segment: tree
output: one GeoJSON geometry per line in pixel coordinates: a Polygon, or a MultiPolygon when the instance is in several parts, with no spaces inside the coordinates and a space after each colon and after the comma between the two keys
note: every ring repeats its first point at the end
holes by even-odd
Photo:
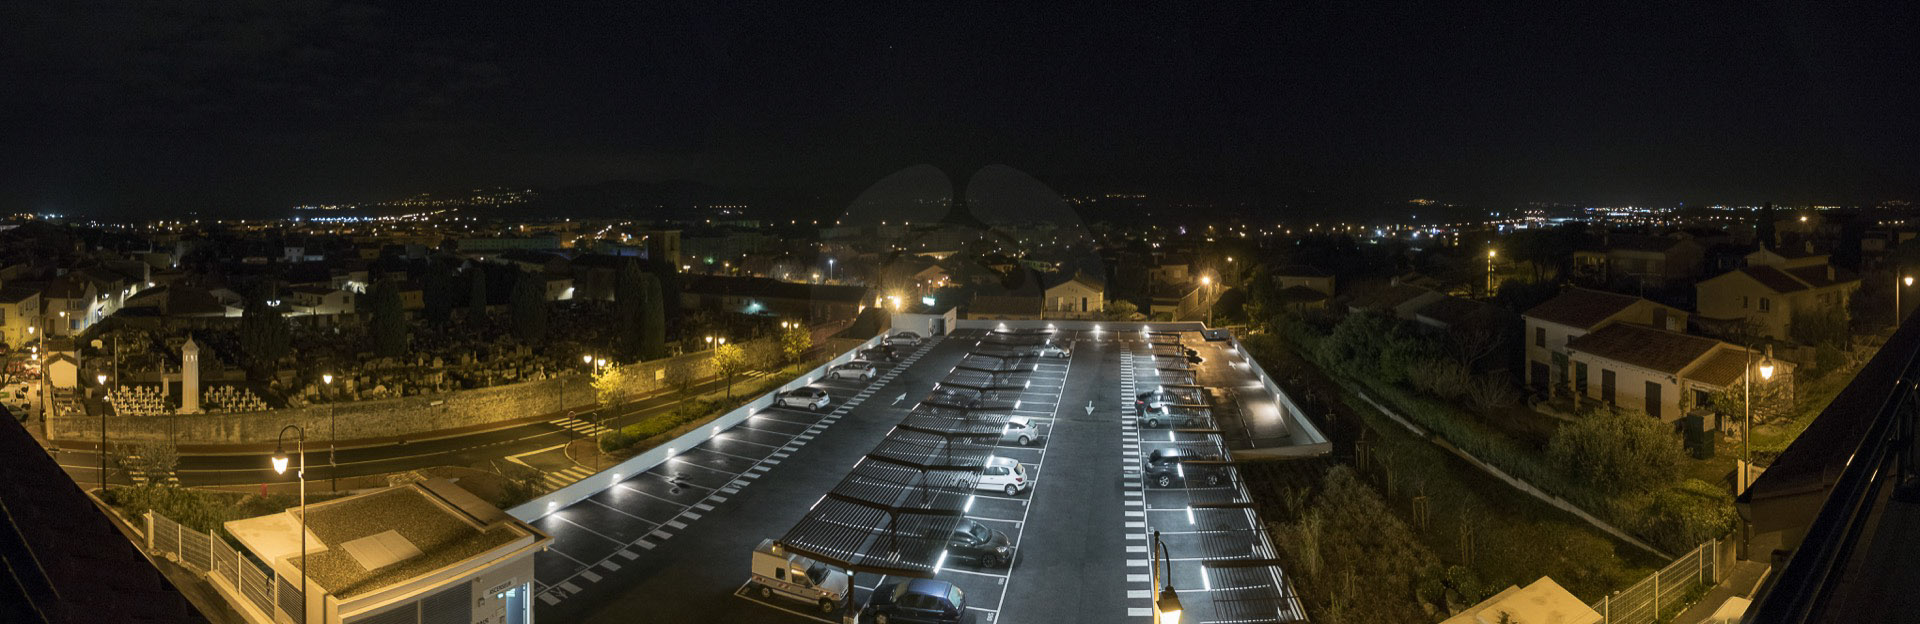
{"type": "Polygon", "coordinates": [[[1513,405],[1518,398],[1518,394],[1507,375],[1502,372],[1471,376],[1466,386],[1465,394],[1474,409],[1483,414],[1513,405]]]}
{"type": "Polygon", "coordinates": [[[1549,441],[1548,456],[1566,475],[1579,475],[1603,491],[1616,494],[1645,491],[1671,475],[1682,459],[1681,445],[1669,426],[1644,414],[1630,410],[1609,411],[1603,410],[1558,428],[1549,441]]]}
{"type": "Polygon", "coordinates": [[[288,353],[291,345],[291,331],[279,310],[268,305],[264,296],[258,295],[248,300],[241,322],[241,358],[250,377],[255,380],[261,380],[267,377],[280,359],[288,353]]]}
{"type": "Polygon", "coordinates": [[[387,279],[382,279],[375,284],[369,297],[371,310],[370,335],[374,352],[381,357],[398,357],[406,352],[408,340],[408,326],[397,285],[387,279]]]}
{"type": "Polygon", "coordinates": [[[603,405],[615,405],[619,399],[624,398],[624,386],[627,380],[627,376],[622,367],[617,365],[607,365],[599,368],[594,374],[592,381],[592,385],[595,391],[596,400],[603,405]]]}
{"type": "Polygon", "coordinates": [[[467,269],[468,286],[467,307],[467,322],[478,322],[486,318],[488,299],[487,275],[485,269],[478,264],[467,269]]]}
{"type": "Polygon", "coordinates": [[[627,357],[644,359],[642,344],[644,331],[640,323],[646,301],[646,289],[641,271],[636,261],[628,260],[622,264],[616,276],[614,295],[615,300],[614,321],[617,325],[617,350],[627,357]]]}
{"type": "Polygon", "coordinates": [[[790,363],[800,361],[813,346],[811,331],[800,324],[796,323],[784,330],[781,336],[781,348],[785,361],[790,363]]]}
{"type": "Polygon", "coordinates": [[[1850,336],[1849,322],[1846,310],[1836,307],[1828,307],[1810,310],[1795,310],[1790,319],[1789,336],[1795,341],[1806,345],[1844,347],[1848,343],[1850,336]]]}
{"type": "Polygon", "coordinates": [[[147,477],[149,484],[159,486],[170,486],[175,484],[166,478],[173,474],[178,465],[179,455],[177,447],[174,443],[166,441],[146,441],[127,447],[122,447],[120,454],[120,462],[123,468],[129,471],[139,471],[147,477]]]}
{"type": "Polygon", "coordinates": [[[422,317],[433,324],[444,325],[450,321],[454,297],[457,293],[450,271],[442,262],[429,260],[422,278],[423,302],[422,317]]]}
{"type": "Polygon", "coordinates": [[[640,349],[642,358],[650,360],[666,357],[666,301],[661,281],[654,276],[642,274],[642,283],[645,296],[638,321],[641,328],[640,349]]]}
{"type": "Polygon", "coordinates": [[[727,398],[731,401],[731,386],[735,376],[747,370],[747,362],[744,351],[738,344],[721,344],[713,349],[711,357],[712,368],[716,375],[725,380],[727,389],[727,398]]]}
{"type": "Polygon", "coordinates": [[[544,296],[545,286],[544,281],[539,275],[529,272],[516,272],[514,288],[511,292],[511,315],[515,337],[524,343],[531,344],[537,343],[545,338],[548,322],[548,307],[544,296]]]}
{"type": "Polygon", "coordinates": [[[1122,299],[1117,299],[1106,303],[1104,310],[1105,319],[1113,321],[1131,321],[1139,314],[1138,306],[1130,300],[1122,299]]]}

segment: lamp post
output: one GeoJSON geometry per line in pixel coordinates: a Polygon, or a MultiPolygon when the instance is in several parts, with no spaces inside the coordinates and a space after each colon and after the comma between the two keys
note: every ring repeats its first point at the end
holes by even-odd
{"type": "MultiPolygon", "coordinates": [[[[106,480],[107,472],[107,415],[112,406],[111,400],[103,400],[100,425],[101,433],[99,448],[99,480],[101,495],[105,497],[107,490],[106,480]]],[[[103,399],[110,399],[110,393],[106,386],[107,374],[97,374],[96,379],[103,391],[103,399]]]]}
{"type": "MultiPolygon", "coordinates": [[[[1750,486],[1752,466],[1751,459],[1751,441],[1753,425],[1752,412],[1751,379],[1753,368],[1751,357],[1753,349],[1750,343],[1746,349],[1746,371],[1743,375],[1745,423],[1745,429],[1743,437],[1743,446],[1744,464],[1741,473],[1741,484],[1739,489],[1742,493],[1750,486]]],[[[1774,367],[1771,357],[1771,345],[1767,345],[1765,354],[1758,368],[1763,380],[1770,380],[1774,367]]]]}
{"type": "Polygon", "coordinates": [[[1156,529],[1153,535],[1152,555],[1153,559],[1151,585],[1156,592],[1153,607],[1155,615],[1155,624],[1179,624],[1183,610],[1172,582],[1170,555],[1166,554],[1167,549],[1160,536],[1160,531],[1156,529]],[[1167,564],[1168,572],[1163,586],[1161,581],[1160,568],[1163,561],[1167,564]]]}
{"type": "Polygon", "coordinates": [[[1900,303],[1902,286],[1911,287],[1915,281],[1913,275],[1907,275],[1902,277],[1896,285],[1895,292],[1895,310],[1894,327],[1899,327],[1903,321],[1903,310],[1900,303]]]}
{"type": "Polygon", "coordinates": [[[1206,301],[1211,293],[1212,276],[1201,276],[1201,282],[1204,290],[1203,291],[1202,304],[1207,306],[1207,325],[1212,327],[1213,317],[1213,306],[1206,301]]]}
{"type": "Polygon", "coordinates": [[[1492,285],[1492,275],[1491,273],[1494,261],[1497,254],[1496,250],[1490,249],[1487,252],[1486,279],[1486,295],[1489,299],[1493,296],[1492,285]]]}
{"type": "MultiPolygon", "coordinates": [[[[335,405],[330,401],[328,405],[329,423],[329,457],[330,491],[337,492],[337,464],[335,456],[337,433],[337,421],[335,417],[335,405]]],[[[325,385],[330,388],[333,378],[332,373],[324,373],[322,378],[325,385]]]]}
{"type": "Polygon", "coordinates": [[[290,460],[284,450],[284,439],[288,430],[293,430],[296,434],[296,449],[299,459],[296,475],[299,485],[300,530],[301,542],[300,548],[301,596],[301,621],[305,621],[308,609],[306,543],[305,487],[304,470],[304,430],[296,424],[287,424],[277,434],[275,455],[271,459],[271,464],[276,474],[285,474],[290,460]]]}

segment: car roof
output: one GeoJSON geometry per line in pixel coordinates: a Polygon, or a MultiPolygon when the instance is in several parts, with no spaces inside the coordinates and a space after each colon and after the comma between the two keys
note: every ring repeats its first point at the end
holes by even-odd
{"type": "Polygon", "coordinates": [[[1023,416],[1013,416],[1008,419],[1009,422],[1018,423],[1025,425],[1030,423],[1030,418],[1023,416]]]}
{"type": "Polygon", "coordinates": [[[1008,465],[1014,465],[1018,463],[1017,461],[1011,458],[994,456],[989,458],[985,464],[991,466],[1008,465]]]}
{"type": "Polygon", "coordinates": [[[914,579],[908,582],[907,591],[911,593],[940,596],[944,596],[952,586],[950,582],[934,579],[914,579]]]}

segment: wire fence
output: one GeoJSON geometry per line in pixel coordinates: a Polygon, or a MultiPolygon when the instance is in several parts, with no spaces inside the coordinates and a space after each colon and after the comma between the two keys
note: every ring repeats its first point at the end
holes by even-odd
{"type": "Polygon", "coordinates": [[[249,558],[220,538],[189,528],[159,514],[148,511],[145,515],[148,551],[165,557],[231,590],[260,612],[273,614],[276,621],[302,622],[304,614],[298,613],[301,601],[297,586],[287,579],[279,577],[271,568],[249,558]]]}
{"type": "Polygon", "coordinates": [[[1623,590],[1613,593],[1590,606],[1603,615],[1603,624],[1652,624],[1674,616],[1689,605],[1685,601],[1694,596],[1695,588],[1718,583],[1722,575],[1721,557],[1727,552],[1728,538],[1722,538],[1709,541],[1678,557],[1663,568],[1623,590]]]}

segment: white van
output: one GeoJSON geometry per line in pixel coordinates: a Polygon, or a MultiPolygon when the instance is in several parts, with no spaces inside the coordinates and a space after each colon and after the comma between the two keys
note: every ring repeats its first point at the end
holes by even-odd
{"type": "Polygon", "coordinates": [[[771,539],[763,539],[752,553],[752,582],[758,586],[757,593],[762,598],[770,599],[776,595],[816,604],[822,614],[833,614],[839,609],[848,592],[849,582],[845,572],[789,551],[771,539]]]}

